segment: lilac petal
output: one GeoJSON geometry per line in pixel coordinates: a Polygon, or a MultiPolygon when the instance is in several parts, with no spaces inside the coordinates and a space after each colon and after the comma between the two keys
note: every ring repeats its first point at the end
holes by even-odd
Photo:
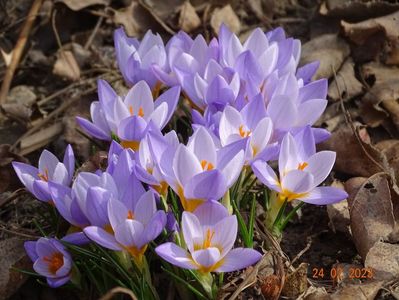
{"type": "Polygon", "coordinates": [[[24,243],[24,247],[26,252],[29,257],[33,262],[37,260],[39,257],[37,253],[36,252],[36,241],[27,241],[24,243]]]}
{"type": "Polygon", "coordinates": [[[214,247],[209,247],[209,248],[198,250],[191,253],[192,255],[193,260],[199,265],[205,267],[210,267],[216,264],[221,258],[220,252],[218,248],[214,247]]]}
{"type": "Polygon", "coordinates": [[[35,261],[33,265],[33,269],[39,274],[46,277],[53,278],[55,277],[53,273],[49,271],[49,264],[42,258],[44,257],[41,257],[35,261]]]}
{"type": "Polygon", "coordinates": [[[314,136],[315,142],[317,144],[322,142],[330,138],[331,134],[329,131],[323,128],[311,128],[314,136]]]}
{"type": "Polygon", "coordinates": [[[178,85],[178,81],[176,77],[175,77],[173,73],[169,73],[164,71],[161,67],[155,64],[152,64],[151,69],[153,73],[158,80],[163,83],[167,86],[174,86],[178,85]]]}
{"type": "Polygon", "coordinates": [[[222,148],[217,151],[217,168],[223,173],[226,178],[227,184],[230,187],[237,179],[242,169],[244,162],[244,152],[247,147],[249,140],[247,139],[239,139],[239,140],[228,145],[222,148]]]}
{"type": "Polygon", "coordinates": [[[295,125],[300,127],[301,126],[312,125],[317,121],[324,111],[327,105],[328,101],[324,99],[313,99],[305,102],[300,105],[298,109],[300,112],[300,114],[298,114],[298,119],[295,125]]]}
{"type": "Polygon", "coordinates": [[[45,149],[41,154],[39,158],[38,166],[39,172],[43,173],[41,174],[46,174],[46,170],[50,179],[52,179],[54,173],[57,166],[59,162],[58,158],[52,153],[45,149]]]}
{"type": "Polygon", "coordinates": [[[115,233],[115,239],[121,244],[126,247],[131,247],[133,246],[137,248],[141,248],[145,245],[144,226],[139,221],[129,219],[125,219],[124,221],[119,224],[115,229],[114,227],[115,233]]]}
{"type": "Polygon", "coordinates": [[[296,77],[302,79],[304,82],[306,84],[311,81],[312,78],[316,72],[319,67],[320,63],[319,61],[316,61],[309,63],[297,69],[296,77]]]}
{"type": "Polygon", "coordinates": [[[266,161],[277,160],[278,158],[280,148],[277,142],[275,142],[275,143],[267,145],[265,148],[255,155],[254,160],[260,159],[261,160],[266,161]]]}
{"type": "Polygon", "coordinates": [[[71,189],[65,186],[56,183],[50,182],[49,184],[49,188],[51,196],[52,199],[58,211],[64,219],[65,219],[70,223],[74,225],[79,225],[75,223],[75,219],[71,214],[70,207],[69,207],[72,200],[71,197],[71,189]]]}
{"type": "Polygon", "coordinates": [[[212,242],[213,245],[218,245],[221,249],[221,254],[220,252],[221,257],[225,256],[233,247],[237,237],[238,224],[237,223],[237,217],[234,215],[223,218],[219,221],[213,228],[215,232],[212,242]]]}
{"type": "Polygon", "coordinates": [[[283,28],[282,27],[278,27],[266,33],[266,35],[270,43],[273,42],[278,42],[282,40],[285,40],[286,38],[285,32],[283,28]]]}
{"type": "Polygon", "coordinates": [[[326,79],[321,79],[316,81],[315,81],[308,84],[300,88],[298,98],[299,102],[302,103],[312,99],[326,99],[327,95],[328,85],[328,80],[326,79]]]}
{"type": "Polygon", "coordinates": [[[85,212],[91,224],[96,226],[103,227],[109,223],[108,217],[107,210],[108,201],[112,200],[111,197],[111,193],[105,189],[98,187],[90,187],[87,193],[86,208],[85,212]]]}
{"type": "Polygon", "coordinates": [[[144,137],[146,128],[147,128],[147,122],[142,118],[137,116],[134,116],[123,119],[118,126],[118,135],[122,141],[139,141],[144,137]]]}
{"type": "Polygon", "coordinates": [[[284,176],[285,173],[291,170],[296,170],[298,167],[299,163],[303,163],[302,162],[298,156],[298,152],[296,144],[294,139],[290,133],[289,133],[284,136],[284,137],[281,144],[279,158],[278,163],[279,167],[279,171],[280,177],[284,176]]]}
{"type": "Polygon", "coordinates": [[[308,192],[314,186],[313,183],[313,177],[310,173],[299,170],[293,170],[289,172],[282,178],[281,183],[283,190],[288,190],[288,191],[296,194],[300,194],[308,192]]]}
{"type": "Polygon", "coordinates": [[[315,141],[314,136],[312,130],[310,126],[306,126],[305,128],[296,134],[295,134],[294,138],[296,142],[298,153],[302,160],[304,161],[306,160],[316,152],[315,141]]]}
{"type": "Polygon", "coordinates": [[[200,163],[197,158],[187,147],[183,145],[179,145],[176,151],[175,156],[173,160],[173,169],[176,177],[182,186],[184,187],[189,180],[195,175],[202,172],[202,168],[200,163]]]}
{"type": "Polygon", "coordinates": [[[69,144],[68,144],[64,155],[63,162],[63,163],[67,169],[69,176],[69,181],[72,180],[73,174],[74,176],[75,164],[75,158],[72,146],[69,144]]]}
{"type": "Polygon", "coordinates": [[[156,204],[154,196],[154,194],[151,190],[146,192],[141,196],[136,205],[134,208],[134,211],[135,219],[141,223],[145,226],[150,220],[156,211],[156,204]]]}
{"type": "Polygon", "coordinates": [[[179,86],[175,86],[162,93],[161,96],[158,97],[154,103],[155,108],[159,107],[162,103],[166,103],[167,105],[167,115],[165,119],[165,123],[160,127],[163,127],[171,118],[176,108],[177,104],[179,100],[181,89],[179,86]]]}
{"type": "Polygon", "coordinates": [[[240,112],[242,116],[245,123],[249,129],[254,130],[257,125],[266,115],[266,109],[264,101],[261,95],[259,93],[258,95],[254,97],[254,99],[247,104],[240,112]]]}
{"type": "Polygon", "coordinates": [[[50,287],[53,288],[57,288],[65,284],[70,280],[70,276],[69,275],[64,277],[58,278],[47,278],[47,282],[50,287]]]}
{"type": "Polygon", "coordinates": [[[162,258],[168,262],[179,267],[186,269],[198,269],[198,268],[192,260],[188,252],[182,248],[173,243],[165,243],[155,248],[156,253],[162,258]]]}
{"type": "Polygon", "coordinates": [[[151,90],[147,83],[144,81],[140,81],[134,85],[129,91],[126,96],[124,100],[125,105],[131,110],[131,115],[138,115],[141,107],[145,119],[147,117],[153,112],[154,108],[154,104],[152,95],[151,90]]]}
{"type": "Polygon", "coordinates": [[[70,181],[70,176],[66,167],[64,164],[59,162],[56,167],[52,176],[51,181],[59,183],[65,185],[69,185],[70,181]]]}
{"type": "Polygon", "coordinates": [[[269,43],[267,38],[265,34],[260,28],[256,28],[256,29],[252,31],[252,32],[244,44],[244,48],[247,50],[251,50],[254,56],[257,57],[261,56],[264,51],[269,47],[269,43]]]}
{"type": "Polygon", "coordinates": [[[135,172],[134,172],[129,176],[128,181],[128,183],[123,193],[119,198],[128,208],[134,208],[139,198],[146,192],[142,184],[138,179],[135,172]]]}
{"type": "Polygon", "coordinates": [[[116,199],[112,201],[108,201],[108,204],[107,208],[109,221],[112,228],[115,228],[121,223],[128,218],[130,209],[132,213],[133,211],[132,207],[127,207],[125,204],[120,201],[116,199]]]}
{"type": "Polygon", "coordinates": [[[285,129],[292,127],[293,123],[297,118],[297,108],[295,104],[292,99],[285,95],[279,95],[273,97],[270,102],[267,108],[267,112],[269,116],[272,120],[273,124],[276,128],[285,129]]]}
{"type": "Polygon", "coordinates": [[[102,107],[106,109],[110,108],[110,106],[114,99],[118,97],[117,95],[111,86],[105,80],[99,79],[97,82],[97,86],[99,101],[100,102],[102,107]]]}
{"type": "Polygon", "coordinates": [[[41,180],[34,180],[33,183],[32,188],[33,186],[33,193],[37,199],[47,202],[51,200],[51,197],[48,186],[48,182],[41,180]]]}
{"type": "Polygon", "coordinates": [[[267,76],[275,69],[278,62],[279,54],[279,50],[280,48],[275,44],[273,44],[265,51],[258,58],[262,71],[262,74],[265,78],[267,76]]]}
{"type": "Polygon", "coordinates": [[[90,241],[85,233],[83,231],[81,232],[77,232],[68,234],[62,238],[62,242],[63,241],[76,245],[85,245],[89,243],[90,243],[90,241]]]}
{"type": "Polygon", "coordinates": [[[210,82],[210,83],[207,89],[205,97],[205,100],[207,104],[217,103],[219,104],[226,105],[233,102],[235,98],[234,94],[232,90],[226,81],[222,76],[218,75],[210,82]]]}
{"type": "Polygon", "coordinates": [[[198,219],[201,225],[204,226],[212,226],[214,225],[221,220],[229,216],[228,209],[219,202],[211,200],[205,202],[197,208],[196,209],[193,213],[198,219]]]}
{"type": "Polygon", "coordinates": [[[142,241],[146,244],[156,239],[165,227],[167,221],[165,212],[161,210],[159,210],[154,214],[145,227],[143,234],[144,236],[144,241],[142,241]]]}
{"type": "Polygon", "coordinates": [[[121,187],[125,187],[128,185],[129,181],[128,181],[131,174],[133,172],[135,163],[134,158],[134,153],[131,149],[127,148],[129,149],[124,149],[120,154],[115,164],[114,169],[112,173],[112,176],[115,182],[117,182],[121,187]]]}
{"type": "Polygon", "coordinates": [[[225,176],[218,170],[214,169],[215,170],[205,171],[193,176],[187,183],[184,188],[184,194],[187,199],[210,199],[217,200],[221,198],[227,190],[227,184],[225,176]]]}
{"type": "Polygon", "coordinates": [[[250,140],[250,144],[253,152],[253,156],[255,156],[259,153],[265,148],[269,141],[272,135],[273,131],[273,124],[271,119],[267,117],[265,117],[258,123],[253,132],[250,140]]]}
{"type": "Polygon", "coordinates": [[[158,128],[161,129],[166,125],[167,121],[168,110],[168,106],[167,103],[164,102],[156,108],[150,116],[148,120],[150,122],[158,128]]]}
{"type": "Polygon", "coordinates": [[[182,215],[182,219],[181,223],[183,236],[187,247],[191,253],[194,251],[194,245],[198,240],[202,240],[203,238],[203,232],[201,224],[196,216],[190,212],[184,211],[182,215]]]}
{"type": "Polygon", "coordinates": [[[322,151],[313,155],[307,160],[308,166],[304,170],[311,173],[314,177],[314,186],[316,186],[323,182],[327,177],[331,171],[333,167],[336,157],[336,153],[332,151],[322,151]]]}
{"type": "Polygon", "coordinates": [[[89,226],[83,229],[84,232],[88,237],[89,238],[96,243],[108,249],[119,251],[123,248],[119,245],[114,236],[107,232],[103,229],[99,227],[95,226],[89,226]]]}
{"type": "MultiPolygon", "coordinates": [[[[140,166],[136,164],[135,167],[135,172],[138,179],[143,182],[149,185],[158,185],[159,183],[159,181],[153,176],[147,172],[148,171],[144,169],[140,166]]],[[[141,150],[141,145],[140,148],[141,150]]]]}
{"type": "Polygon", "coordinates": [[[236,109],[230,106],[226,106],[223,112],[220,120],[219,129],[219,134],[222,145],[224,146],[232,142],[231,137],[235,135],[238,137],[235,139],[240,139],[239,130],[240,126],[244,125],[241,115],[236,109]]]}
{"type": "Polygon", "coordinates": [[[242,269],[254,264],[260,260],[263,256],[257,251],[252,249],[246,248],[237,248],[230,251],[223,259],[223,264],[214,271],[219,272],[230,272],[242,269]]]}
{"type": "Polygon", "coordinates": [[[101,140],[111,141],[110,133],[109,135],[100,128],[94,124],[87,120],[81,117],[78,117],[77,115],[76,120],[80,127],[82,127],[84,131],[85,131],[92,136],[101,140]]]}
{"type": "Polygon", "coordinates": [[[56,272],[55,276],[59,278],[60,277],[64,277],[68,275],[71,272],[72,262],[70,258],[71,257],[63,256],[63,264],[56,272]]]}
{"type": "Polygon", "coordinates": [[[251,166],[253,171],[255,175],[260,181],[271,189],[280,192],[281,190],[278,178],[276,174],[272,168],[265,162],[260,160],[256,160],[251,166]]]}
{"type": "Polygon", "coordinates": [[[49,256],[47,257],[49,257],[56,252],[57,252],[57,250],[52,244],[48,238],[39,238],[36,243],[36,252],[39,257],[49,256]]]}
{"type": "Polygon", "coordinates": [[[236,61],[234,69],[238,72],[242,80],[244,80],[248,83],[250,83],[256,86],[259,86],[261,81],[263,80],[262,75],[262,71],[257,60],[253,54],[249,51],[245,51],[238,56],[236,61]]]}
{"type": "Polygon", "coordinates": [[[348,194],[343,190],[338,188],[332,187],[315,187],[309,194],[299,200],[310,204],[321,205],[331,204],[339,202],[347,198],[348,194]]]}
{"type": "Polygon", "coordinates": [[[33,192],[33,182],[35,179],[39,179],[38,175],[39,171],[38,169],[34,167],[24,163],[16,162],[12,162],[12,165],[18,177],[22,183],[32,194],[33,192]]]}
{"type": "Polygon", "coordinates": [[[188,150],[195,154],[195,155],[200,162],[204,161],[209,164],[210,162],[214,167],[216,164],[216,148],[213,139],[211,135],[205,127],[200,126],[194,133],[190,138],[187,146],[188,150]]]}

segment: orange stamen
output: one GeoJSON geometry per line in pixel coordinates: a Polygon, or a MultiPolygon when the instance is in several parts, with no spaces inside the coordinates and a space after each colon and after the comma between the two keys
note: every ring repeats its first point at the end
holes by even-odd
{"type": "Polygon", "coordinates": [[[129,107],[130,116],[131,114],[133,117],[133,108],[130,104],[129,107]]]}
{"type": "Polygon", "coordinates": [[[134,213],[130,210],[129,210],[127,215],[127,219],[129,219],[133,220],[134,218],[134,213]]]}
{"type": "Polygon", "coordinates": [[[51,257],[45,256],[43,258],[44,261],[48,263],[48,266],[49,270],[52,274],[56,274],[57,271],[63,266],[64,262],[62,253],[58,252],[55,252],[51,257]]]}
{"type": "Polygon", "coordinates": [[[203,249],[206,249],[210,247],[211,246],[211,242],[213,237],[215,233],[214,230],[207,229],[206,236],[203,242],[203,249]]]}
{"type": "Polygon", "coordinates": [[[308,163],[306,162],[302,162],[304,163],[299,163],[298,166],[298,170],[304,170],[308,165],[308,163]]]}
{"type": "Polygon", "coordinates": [[[246,131],[242,128],[244,128],[244,125],[240,125],[239,128],[239,132],[240,136],[244,138],[249,136],[251,133],[251,131],[250,130],[246,131]]]}
{"type": "Polygon", "coordinates": [[[144,117],[144,112],[142,107],[140,105],[139,109],[138,116],[143,117],[144,117]]]}
{"type": "Polygon", "coordinates": [[[42,180],[48,182],[49,177],[48,173],[48,169],[46,167],[44,170],[44,174],[40,173],[38,173],[38,177],[42,180]]]}
{"type": "Polygon", "coordinates": [[[203,170],[210,170],[214,169],[214,165],[211,163],[205,160],[201,160],[201,166],[203,170]]]}

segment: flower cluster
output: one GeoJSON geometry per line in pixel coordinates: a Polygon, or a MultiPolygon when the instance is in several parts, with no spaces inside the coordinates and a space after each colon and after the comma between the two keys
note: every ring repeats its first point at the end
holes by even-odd
{"type": "MultiPolygon", "coordinates": [[[[261,189],[269,199],[269,208],[266,212],[269,229],[276,233],[274,226],[285,222],[280,220],[288,203],[298,200],[317,205],[335,203],[348,197],[342,189],[320,186],[330,173],[335,160],[335,153],[330,151],[316,152],[316,144],[329,138],[327,130],[312,127],[326,107],[327,79],[311,80],[318,67],[317,61],[298,68],[301,46],[298,40],[286,37],[281,27],[265,34],[260,28],[254,30],[244,43],[223,24],[217,37],[208,43],[201,34],[194,39],[182,31],[171,38],[166,45],[158,34],[147,32],[142,40],[127,37],[122,29],[117,29],[114,36],[117,60],[123,77],[130,89],[126,95],[118,95],[106,81],[98,80],[98,100],[91,103],[91,121],[77,116],[77,121],[86,133],[96,138],[110,142],[107,169],[74,174],[75,161],[72,148],[68,146],[62,163],[52,154],[45,150],[40,157],[38,168],[15,162],[14,167],[21,181],[36,198],[54,205],[58,212],[72,226],[62,241],[78,245],[93,242],[107,249],[128,254],[141,270],[148,268],[145,258],[149,248],[170,264],[202,274],[235,271],[256,263],[262,256],[259,252],[250,248],[253,244],[253,214],[248,226],[237,221],[237,216],[242,219],[239,208],[244,209],[252,186],[257,179],[266,186],[261,189]],[[192,119],[187,143],[181,143],[181,133],[166,126],[173,117],[181,97],[180,105],[189,107],[191,114],[182,117],[192,119]],[[246,248],[234,248],[238,232],[248,244],[246,248]],[[273,168],[276,160],[278,164],[278,175],[273,168]]],[[[36,242],[27,242],[26,247],[38,273],[47,277],[49,285],[58,286],[70,280],[72,259],[58,239],[43,238],[36,242]]]]}

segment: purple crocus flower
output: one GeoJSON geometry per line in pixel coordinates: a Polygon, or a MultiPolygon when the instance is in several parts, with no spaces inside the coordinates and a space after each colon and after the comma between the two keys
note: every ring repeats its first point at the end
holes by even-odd
{"type": "Polygon", "coordinates": [[[278,149],[276,144],[272,144],[271,140],[273,132],[273,124],[271,119],[267,116],[265,104],[260,94],[250,102],[240,111],[231,106],[226,106],[220,119],[219,130],[219,135],[221,143],[224,146],[241,139],[249,139],[248,145],[246,151],[246,160],[248,164],[257,159],[269,160],[274,157],[278,149]]]}
{"type": "Polygon", "coordinates": [[[115,92],[105,81],[99,79],[98,86],[99,101],[92,102],[91,109],[91,114],[92,122],[77,116],[77,121],[86,132],[95,137],[104,140],[111,140],[115,134],[121,141],[121,145],[126,148],[138,149],[140,141],[144,137],[149,123],[152,122],[157,128],[162,129],[170,119],[176,107],[180,93],[180,87],[173,87],[165,92],[154,101],[150,88],[146,82],[140,81],[131,88],[123,100],[115,92]]]}
{"type": "Polygon", "coordinates": [[[31,193],[38,199],[45,202],[52,202],[52,198],[50,194],[48,185],[51,181],[66,186],[70,185],[75,169],[75,159],[72,147],[68,145],[65,152],[64,158],[62,164],[54,154],[46,150],[42,152],[39,159],[38,168],[34,167],[30,165],[18,162],[13,162],[12,164],[16,173],[20,180],[31,193]]]}
{"type": "Polygon", "coordinates": [[[167,68],[167,58],[166,53],[162,39],[159,34],[153,34],[149,29],[140,43],[139,39],[127,37],[122,27],[114,31],[114,40],[118,65],[126,82],[131,86],[144,79],[148,85],[154,90],[159,88],[158,81],[152,70],[152,65],[155,64],[161,69],[167,68]]]}
{"type": "Polygon", "coordinates": [[[60,242],[53,238],[46,238],[42,237],[36,241],[29,241],[25,242],[24,246],[27,253],[30,258],[34,263],[33,268],[38,274],[45,276],[50,287],[56,288],[65,284],[71,279],[72,259],[70,255],[63,245],[60,242]]]}
{"type": "Polygon", "coordinates": [[[129,202],[123,202],[113,198],[110,199],[107,206],[107,212],[111,227],[107,230],[100,226],[89,226],[84,229],[85,234],[92,240],[102,246],[109,249],[119,251],[126,251],[140,264],[149,242],[155,239],[161,232],[165,226],[166,222],[166,217],[165,212],[161,210],[157,210],[154,195],[152,191],[147,191],[138,198],[131,198],[129,202]]]}
{"type": "MultiPolygon", "coordinates": [[[[184,210],[192,211],[205,201],[212,199],[217,200],[221,198],[237,179],[242,169],[244,162],[244,150],[246,146],[246,140],[242,140],[222,148],[219,148],[217,144],[218,140],[210,134],[206,128],[199,126],[189,140],[187,146],[181,144],[174,148],[166,148],[159,156],[158,165],[165,180],[179,196],[184,210]]],[[[155,149],[157,144],[156,137],[150,137],[152,148],[155,149]]]]}
{"type": "Polygon", "coordinates": [[[346,192],[340,189],[332,187],[318,187],[327,177],[331,170],[335,161],[336,153],[331,151],[323,151],[312,154],[314,147],[314,142],[309,145],[307,144],[312,137],[311,134],[303,133],[304,140],[302,141],[303,145],[297,143],[293,136],[288,132],[283,139],[280,150],[278,162],[279,170],[279,176],[277,176],[273,169],[265,162],[260,160],[254,162],[252,168],[257,178],[271,189],[279,193],[281,203],[286,199],[287,201],[300,200],[307,203],[321,205],[335,203],[344,199],[348,196],[346,192]]]}
{"type": "Polygon", "coordinates": [[[192,213],[185,211],[182,216],[182,232],[188,251],[177,245],[171,242],[160,245],[155,250],[158,255],[168,262],[181,268],[197,270],[203,273],[216,272],[230,272],[245,268],[259,261],[262,255],[255,250],[247,248],[237,248],[233,249],[237,234],[237,219],[235,215],[229,215],[227,209],[218,202],[208,201],[200,206],[192,213]]]}

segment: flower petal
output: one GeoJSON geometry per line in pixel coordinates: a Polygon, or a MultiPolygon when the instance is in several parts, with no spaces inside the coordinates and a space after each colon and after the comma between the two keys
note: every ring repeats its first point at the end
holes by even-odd
{"type": "Polygon", "coordinates": [[[251,166],[253,171],[255,175],[260,181],[271,189],[280,192],[281,190],[279,183],[278,177],[277,176],[273,169],[265,162],[260,160],[256,160],[251,166]]]}
{"type": "Polygon", "coordinates": [[[187,147],[183,145],[179,145],[176,151],[173,161],[173,167],[174,173],[177,179],[183,187],[184,187],[191,178],[195,175],[202,172],[202,168],[197,158],[187,147]]]}
{"type": "Polygon", "coordinates": [[[217,201],[210,200],[205,202],[197,208],[196,209],[193,213],[198,219],[201,225],[204,226],[213,226],[218,222],[223,219],[229,216],[228,210],[221,203],[217,201]]]}
{"type": "Polygon", "coordinates": [[[202,227],[201,224],[196,216],[190,212],[184,211],[182,215],[182,219],[181,223],[183,236],[187,247],[191,253],[194,251],[194,243],[195,243],[200,240],[202,241],[203,237],[202,227]]]}
{"type": "Polygon", "coordinates": [[[198,269],[198,266],[195,265],[187,251],[173,243],[165,243],[155,248],[156,253],[162,258],[168,262],[179,267],[186,269],[198,269]]]}
{"type": "Polygon", "coordinates": [[[306,196],[300,199],[302,201],[310,204],[321,205],[331,204],[339,202],[347,198],[348,194],[343,190],[338,188],[332,187],[316,187],[306,196]]]}
{"type": "Polygon", "coordinates": [[[210,200],[208,199],[216,200],[220,199],[224,194],[227,190],[227,183],[225,177],[219,170],[215,169],[210,171],[205,171],[201,173],[194,175],[186,184],[184,188],[184,196],[188,199],[201,199],[210,200]]]}
{"type": "Polygon", "coordinates": [[[117,242],[114,236],[107,232],[103,229],[99,227],[95,226],[89,226],[83,229],[84,232],[88,237],[89,238],[96,243],[108,249],[119,251],[123,250],[117,242]]]}
{"type": "Polygon", "coordinates": [[[221,248],[221,254],[220,252],[221,257],[225,256],[233,247],[237,237],[237,233],[238,227],[237,222],[237,218],[234,214],[219,221],[213,228],[215,232],[214,236],[212,240],[212,245],[216,245],[221,248]]]}
{"type": "Polygon", "coordinates": [[[221,258],[219,249],[214,247],[209,247],[209,248],[198,250],[193,252],[192,255],[193,260],[199,265],[205,267],[205,268],[210,267],[216,264],[221,258]]]}
{"type": "Polygon", "coordinates": [[[258,251],[252,249],[244,248],[235,248],[228,253],[223,259],[223,264],[214,271],[219,272],[230,272],[242,269],[254,264],[260,260],[262,256],[258,251]]]}
{"type": "Polygon", "coordinates": [[[287,190],[292,193],[299,194],[305,193],[310,191],[312,189],[313,185],[313,177],[311,173],[299,170],[294,170],[290,171],[283,177],[281,181],[281,185],[283,190],[287,190]]]}
{"type": "Polygon", "coordinates": [[[316,153],[309,158],[307,162],[308,166],[304,170],[311,173],[314,177],[314,186],[317,186],[323,182],[327,177],[331,171],[333,167],[336,157],[336,153],[332,151],[322,151],[316,153]]]}

